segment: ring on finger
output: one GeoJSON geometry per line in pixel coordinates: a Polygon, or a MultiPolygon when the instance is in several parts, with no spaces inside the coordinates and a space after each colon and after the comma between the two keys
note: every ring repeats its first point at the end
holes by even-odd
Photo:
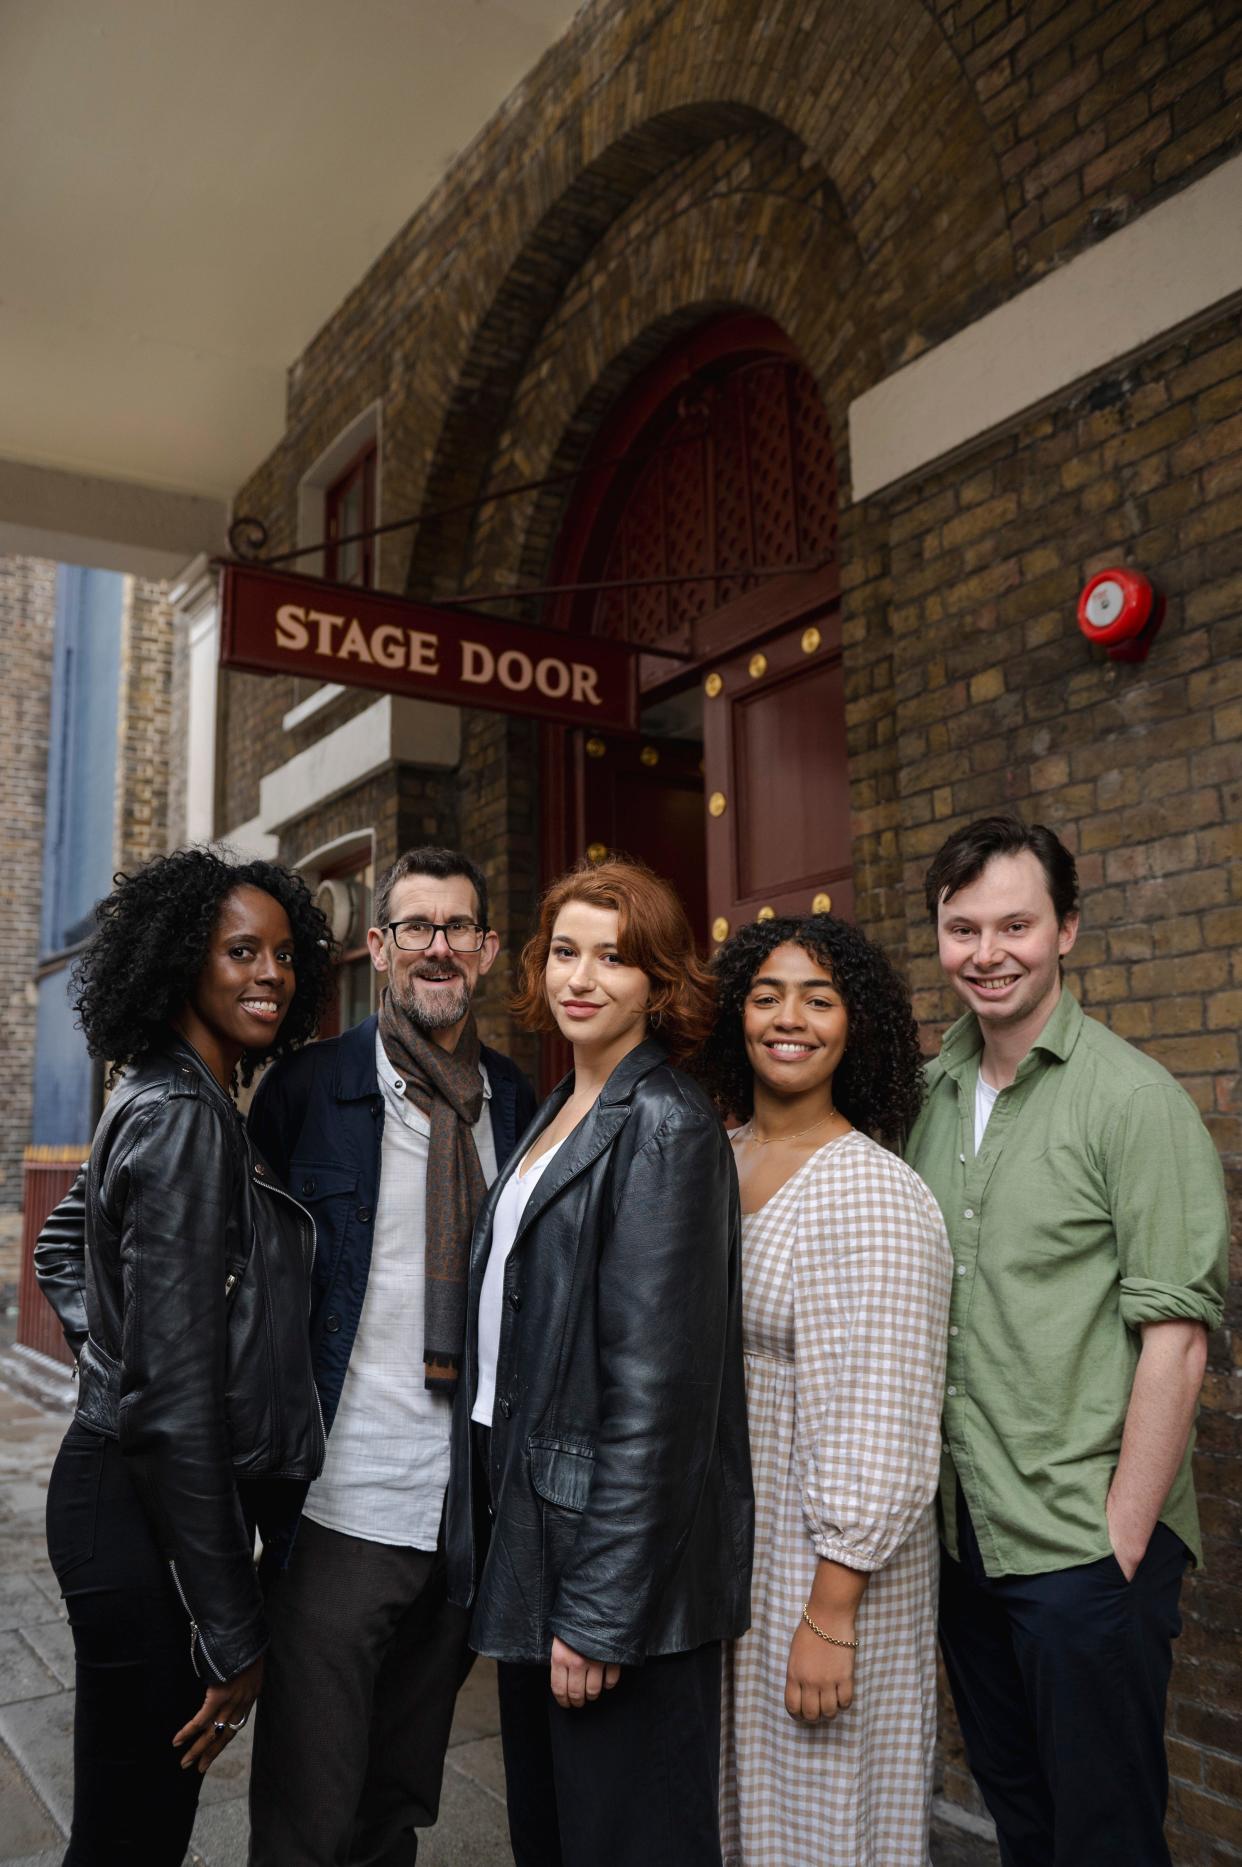
{"type": "Polygon", "coordinates": [[[248,1720],[248,1711],[237,1722],[227,1721],[227,1728],[233,1732],[237,1732],[241,1730],[245,1727],[248,1720]]]}

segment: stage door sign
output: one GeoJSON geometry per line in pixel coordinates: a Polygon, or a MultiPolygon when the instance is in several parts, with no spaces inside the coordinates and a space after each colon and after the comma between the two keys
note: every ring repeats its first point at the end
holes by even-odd
{"type": "Polygon", "coordinates": [[[638,722],[637,657],[609,639],[521,625],[478,613],[231,562],[222,565],[221,666],[261,674],[284,674],[375,689],[392,694],[513,713],[561,724],[636,731],[638,722]]]}

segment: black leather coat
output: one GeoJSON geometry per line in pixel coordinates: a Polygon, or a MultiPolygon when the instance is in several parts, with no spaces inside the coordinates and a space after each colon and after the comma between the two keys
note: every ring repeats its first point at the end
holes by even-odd
{"type": "Polygon", "coordinates": [[[447,1530],[451,1597],[475,1609],[470,1642],[481,1653],[517,1663],[547,1661],[554,1633],[587,1657],[627,1664],[741,1635],[748,1627],[753,1511],[741,1341],[739,1201],[732,1149],[699,1085],[670,1065],[661,1046],[648,1040],[621,1060],[596,1103],[534,1187],[507,1264],[488,1479],[496,1513],[490,1539],[472,1504],[479,1491],[469,1417],[477,1386],[478,1304],[497,1200],[506,1180],[571,1092],[567,1078],[538,1111],[480,1214],[472,1247],[466,1357],[455,1413],[447,1530]]]}
{"type": "MultiPolygon", "coordinates": [[[[84,1295],[59,1234],[72,1232],[72,1203],[46,1227],[38,1249],[40,1283],[78,1347],[80,1421],[119,1441],[192,1624],[196,1664],[205,1676],[225,1680],[255,1660],[268,1641],[241,1494],[262,1528],[265,1503],[280,1515],[282,1488],[275,1480],[312,1480],[322,1467],[325,1439],[311,1365],[307,1319],[315,1232],[310,1218],[254,1154],[241,1119],[193,1048],[178,1039],[129,1070],[107,1104],[92,1145],[85,1186],[86,1255],[84,1295]]],[[[302,1493],[288,1486],[294,1509],[302,1493]]]]}

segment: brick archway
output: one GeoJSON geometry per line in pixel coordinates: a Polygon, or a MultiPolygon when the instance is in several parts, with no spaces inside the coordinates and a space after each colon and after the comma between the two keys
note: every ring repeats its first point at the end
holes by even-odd
{"type": "Polygon", "coordinates": [[[693,654],[695,629],[707,616],[762,586],[752,570],[832,561],[838,525],[835,453],[829,419],[814,379],[783,331],[772,320],[736,315],[713,321],[668,352],[629,392],[601,431],[562,528],[551,570],[554,583],[631,585],[559,597],[548,604],[544,620],[555,626],[693,654]],[[728,576],[663,586],[643,579],[727,568],[728,576]]]}
{"type": "MultiPolygon", "coordinates": [[[[681,337],[730,312],[770,319],[804,360],[827,407],[837,443],[838,471],[848,477],[846,406],[876,368],[863,266],[842,214],[774,194],[712,194],[712,172],[724,157],[716,155],[701,182],[677,172],[650,202],[635,204],[570,282],[560,306],[538,340],[514,389],[508,418],[493,439],[480,491],[499,489],[520,480],[574,475],[583,465],[603,425],[637,379],[681,337]],[[688,204],[683,197],[698,184],[709,191],[688,204]],[[660,211],[664,201],[680,204],[666,219],[660,211]]],[[[546,584],[573,490],[570,480],[481,509],[470,536],[461,587],[478,588],[500,581],[546,584]]],[[[788,169],[800,173],[801,158],[786,145],[788,169]]],[[[739,166],[751,161],[751,146],[744,144],[735,151],[739,166]]]]}
{"type": "MultiPolygon", "coordinates": [[[[516,186],[481,215],[469,274],[444,253],[454,278],[409,355],[401,402],[416,427],[405,433],[399,416],[389,429],[388,482],[405,507],[440,508],[475,498],[495,456],[495,438],[538,337],[572,279],[610,229],[679,163],[721,141],[769,131],[787,139],[807,166],[798,200],[810,217],[829,199],[867,269],[872,302],[866,332],[876,377],[948,330],[963,301],[1002,296],[1014,273],[1002,179],[979,98],[939,19],[918,0],[882,0],[863,10],[839,0],[820,0],[799,14],[798,30],[756,35],[750,13],[722,0],[698,8],[693,36],[683,36],[671,11],[635,7],[604,26],[591,60],[601,75],[585,116],[566,107],[566,133],[544,123],[516,186]],[[646,80],[640,97],[610,74],[627,69],[640,39],[646,80]]],[[[413,542],[404,580],[409,590],[432,594],[452,588],[469,548],[469,520],[452,520],[413,542]]],[[[482,183],[488,152],[481,144],[476,157],[482,183]]],[[[734,303],[758,302],[746,291],[734,303]]]]}

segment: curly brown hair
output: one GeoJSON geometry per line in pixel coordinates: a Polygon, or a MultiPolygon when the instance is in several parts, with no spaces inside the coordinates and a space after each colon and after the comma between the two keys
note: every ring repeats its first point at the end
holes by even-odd
{"type": "Polygon", "coordinates": [[[573,900],[618,912],[618,951],[622,963],[640,968],[652,983],[651,1023],[675,1063],[697,1053],[714,1025],[715,991],[711,976],[695,950],[694,937],[681,902],[671,885],[638,860],[619,857],[595,864],[586,859],[555,881],[542,897],[537,928],[524,947],[518,963],[518,983],[510,1008],[516,1020],[529,1030],[547,1033],[557,1030],[544,990],[544,977],[556,919],[562,908],[573,900]]]}
{"type": "Polygon", "coordinates": [[[908,988],[884,952],[849,923],[826,914],[803,918],[780,918],[743,925],[719,950],[713,962],[719,997],[719,1015],[714,1029],[694,1067],[722,1114],[748,1120],[753,1112],[753,1078],[743,1035],[744,1006],[755,974],[771,953],[784,944],[798,946],[824,966],[842,998],[848,1018],[848,1045],[832,1083],[834,1105],[857,1127],[891,1145],[900,1145],[915,1120],[923,1100],[923,1063],[908,988]]]}

